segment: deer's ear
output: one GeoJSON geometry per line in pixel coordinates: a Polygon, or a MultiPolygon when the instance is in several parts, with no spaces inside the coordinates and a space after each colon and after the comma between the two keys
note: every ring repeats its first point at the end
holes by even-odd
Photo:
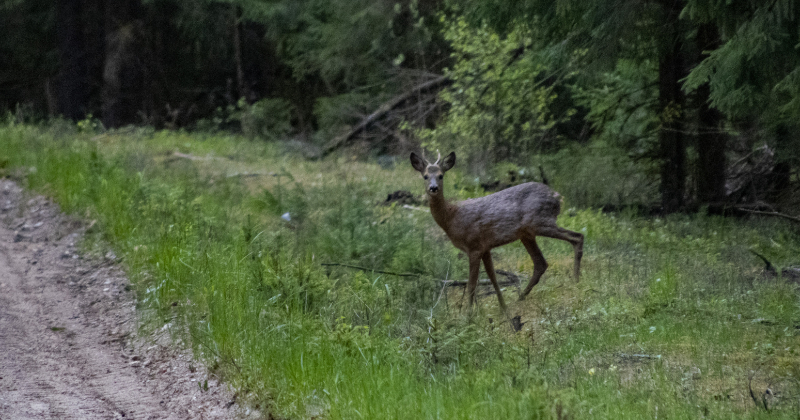
{"type": "Polygon", "coordinates": [[[421,173],[424,173],[428,165],[426,161],[422,158],[419,157],[416,153],[412,152],[410,156],[410,160],[413,167],[413,168],[421,173]]]}
{"type": "Polygon", "coordinates": [[[456,157],[454,152],[452,152],[446,156],[442,162],[440,166],[441,170],[444,172],[449,170],[455,165],[456,161],[456,157]]]}

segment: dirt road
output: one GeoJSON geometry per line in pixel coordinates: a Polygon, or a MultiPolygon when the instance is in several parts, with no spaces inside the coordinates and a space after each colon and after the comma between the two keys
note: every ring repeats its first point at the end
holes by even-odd
{"type": "Polygon", "coordinates": [[[137,337],[133,295],[113,253],[109,252],[104,258],[90,259],[82,257],[76,248],[85,227],[83,222],[61,214],[57,206],[42,197],[27,194],[11,181],[0,179],[0,419],[226,419],[258,416],[238,407],[232,394],[202,367],[195,367],[186,351],[175,350],[167,337],[137,337]],[[207,380],[208,390],[201,386],[207,380]]]}

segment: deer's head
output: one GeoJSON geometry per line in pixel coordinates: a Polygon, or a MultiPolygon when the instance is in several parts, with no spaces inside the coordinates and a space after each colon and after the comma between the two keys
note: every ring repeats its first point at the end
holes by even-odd
{"type": "Polygon", "coordinates": [[[444,173],[449,170],[454,166],[456,157],[454,152],[449,153],[442,161],[440,153],[436,162],[430,163],[423,158],[419,157],[416,153],[412,152],[410,156],[411,163],[414,169],[421,173],[426,182],[426,193],[432,196],[442,194],[442,182],[444,173]]]}

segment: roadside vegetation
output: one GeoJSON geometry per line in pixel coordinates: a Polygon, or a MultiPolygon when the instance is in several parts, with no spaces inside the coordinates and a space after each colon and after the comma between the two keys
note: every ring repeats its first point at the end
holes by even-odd
{"type": "MultiPolygon", "coordinates": [[[[445,287],[443,280],[465,280],[467,265],[422,206],[385,203],[388,194],[398,190],[421,192],[422,182],[405,159],[381,161],[382,165],[336,157],[311,162],[281,143],[264,143],[222,133],[192,133],[135,128],[107,131],[56,121],[38,127],[7,122],[0,130],[0,171],[30,188],[53,197],[64,210],[85,219],[90,226],[85,252],[104,252],[110,246],[121,259],[137,292],[142,329],[166,329],[190,342],[196,357],[238,390],[240,398],[277,418],[381,419],[588,418],[796,418],[800,412],[800,304],[795,277],[771,274],[798,262],[800,235],[797,225],[779,218],[727,218],[698,214],[674,214],[663,217],[640,216],[634,209],[609,214],[588,206],[580,191],[614,197],[626,165],[608,165],[611,154],[592,154],[588,147],[531,158],[531,169],[541,165],[555,189],[567,197],[559,224],[587,235],[581,283],[571,280],[572,251],[569,245],[546,239],[539,242],[551,268],[525,301],[516,302],[517,286],[504,287],[512,315],[521,315],[522,331],[514,332],[502,319],[495,296],[481,286],[476,313],[468,316],[460,287],[445,287]],[[754,252],[764,256],[775,266],[770,272],[754,252]]],[[[521,243],[495,249],[495,266],[528,280],[533,266],[521,243]]],[[[457,167],[445,179],[446,196],[461,199],[486,194],[476,181],[457,167]]]]}

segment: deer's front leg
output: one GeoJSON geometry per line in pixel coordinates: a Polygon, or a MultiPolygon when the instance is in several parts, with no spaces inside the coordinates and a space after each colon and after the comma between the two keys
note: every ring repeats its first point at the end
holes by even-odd
{"type": "Polygon", "coordinates": [[[508,319],[508,311],[502,295],[502,293],[497,280],[490,251],[487,251],[482,257],[487,274],[498,296],[500,306],[503,312],[503,315],[508,319]]]}
{"type": "Polygon", "coordinates": [[[478,280],[481,258],[481,253],[472,252],[468,254],[469,260],[469,279],[467,285],[468,307],[471,311],[474,301],[475,303],[475,296],[476,288],[478,280]]]}

